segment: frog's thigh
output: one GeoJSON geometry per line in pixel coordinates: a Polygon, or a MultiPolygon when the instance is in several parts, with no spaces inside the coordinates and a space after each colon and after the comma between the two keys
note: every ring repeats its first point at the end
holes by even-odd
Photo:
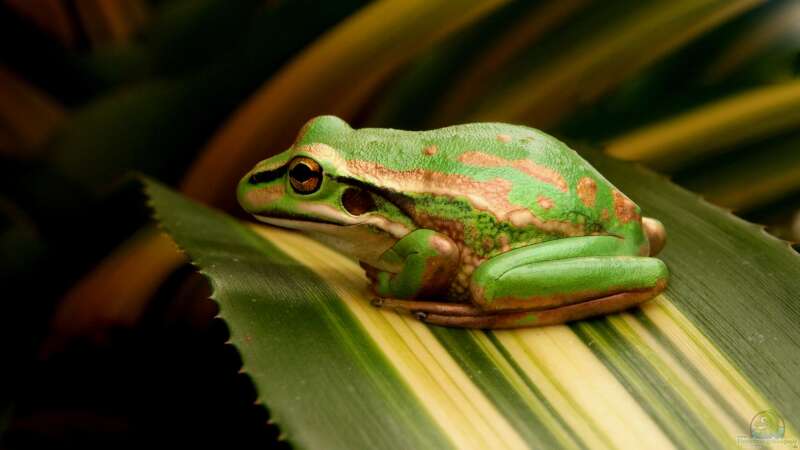
{"type": "MultiPolygon", "coordinates": [[[[667,268],[661,260],[647,257],[612,255],[616,250],[607,246],[605,241],[602,245],[589,245],[576,252],[573,244],[553,241],[543,250],[550,257],[542,261],[540,245],[520,248],[484,262],[473,274],[470,287],[473,301],[478,307],[487,312],[495,311],[545,309],[578,303],[625,292],[652,291],[650,298],[665,288],[668,275],[667,268]],[[554,259],[559,253],[553,248],[562,244],[566,258],[554,259]]],[[[592,239],[596,242],[599,237],[569,239],[592,239]]],[[[621,240],[617,238],[603,237],[609,239],[621,240]]]]}

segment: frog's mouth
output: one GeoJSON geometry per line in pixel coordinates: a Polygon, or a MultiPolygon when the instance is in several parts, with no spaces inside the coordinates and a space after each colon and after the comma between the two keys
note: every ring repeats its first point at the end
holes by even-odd
{"type": "Polygon", "coordinates": [[[315,219],[292,217],[267,217],[254,214],[255,218],[262,222],[272,225],[301,231],[313,238],[345,254],[383,270],[398,271],[398,267],[387,267],[381,258],[384,253],[395,245],[399,238],[387,232],[376,232],[374,225],[367,220],[348,224],[342,224],[322,219],[315,219]]]}
{"type": "Polygon", "coordinates": [[[286,214],[274,214],[267,216],[252,214],[256,219],[262,222],[276,226],[310,232],[323,233],[331,235],[341,235],[343,229],[354,228],[373,228],[372,234],[376,234],[374,229],[381,230],[396,240],[402,238],[411,231],[404,225],[376,215],[368,215],[356,217],[341,215],[337,215],[338,221],[316,217],[297,216],[286,214]]]}
{"type": "Polygon", "coordinates": [[[257,212],[252,213],[260,221],[283,227],[307,231],[313,231],[338,235],[337,229],[355,226],[362,226],[366,229],[372,228],[371,232],[381,231],[396,239],[402,238],[411,231],[406,225],[391,220],[380,214],[368,213],[357,215],[347,214],[336,208],[325,204],[313,203],[298,205],[298,212],[270,211],[262,215],[257,212]]]}
{"type": "Polygon", "coordinates": [[[287,214],[274,213],[270,216],[265,216],[257,214],[252,214],[256,219],[262,222],[281,227],[295,229],[304,229],[309,226],[316,226],[314,225],[339,227],[344,225],[336,221],[316,218],[312,218],[287,214]]]}
{"type": "Polygon", "coordinates": [[[270,216],[270,217],[254,214],[253,216],[261,222],[280,227],[285,228],[303,231],[329,233],[334,234],[338,229],[353,225],[345,225],[332,221],[321,219],[315,219],[302,217],[284,216],[270,216]]]}

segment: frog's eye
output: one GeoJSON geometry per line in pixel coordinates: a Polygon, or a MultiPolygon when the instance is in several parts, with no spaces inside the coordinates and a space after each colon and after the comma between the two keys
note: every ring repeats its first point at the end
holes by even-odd
{"type": "Polygon", "coordinates": [[[301,194],[310,194],[318,190],[322,181],[322,169],[316,161],[306,157],[296,157],[289,164],[288,172],[291,186],[297,192],[301,194]]]}

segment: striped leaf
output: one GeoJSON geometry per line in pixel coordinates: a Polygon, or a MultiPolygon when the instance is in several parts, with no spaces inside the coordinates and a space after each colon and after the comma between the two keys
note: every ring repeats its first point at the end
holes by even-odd
{"type": "Polygon", "coordinates": [[[468,117],[469,121],[499,121],[535,123],[540,127],[546,128],[556,124],[582,105],[589,104],[636,73],[710,29],[754,7],[758,2],[749,0],[733,1],[680,1],[639,2],[632,5],[621,3],[609,6],[601,3],[589,22],[599,16],[607,16],[588,28],[586,34],[569,45],[557,45],[551,57],[540,59],[543,63],[517,81],[513,79],[515,71],[509,70],[513,80],[495,98],[490,98],[468,117]]]}
{"type": "Polygon", "coordinates": [[[751,90],[701,107],[686,113],[640,129],[614,139],[607,144],[608,153],[617,158],[640,161],[665,170],[680,168],[692,160],[730,150],[734,145],[746,143],[795,129],[800,123],[800,81],[792,81],[751,90]]]}
{"type": "Polygon", "coordinates": [[[798,319],[800,310],[795,300],[800,284],[800,265],[797,255],[781,242],[764,234],[761,230],[707,204],[657,176],[589,152],[593,164],[667,226],[671,239],[663,255],[674,275],[667,293],[631,312],[561,326],[507,331],[481,331],[429,327],[408,316],[370,307],[364,275],[355,262],[296,233],[247,224],[197,204],[155,182],[145,182],[153,208],[164,227],[210,280],[223,317],[230,329],[230,339],[242,356],[244,367],[285,438],[300,448],[735,448],[737,436],[749,437],[749,422],[760,410],[775,409],[785,419],[788,439],[794,439],[800,416],[800,381],[795,375],[800,364],[798,319]]]}
{"type": "Polygon", "coordinates": [[[787,136],[781,136],[749,146],[737,151],[734,158],[713,158],[708,162],[675,175],[675,180],[693,191],[701,193],[708,200],[739,212],[745,212],[763,205],[773,205],[778,201],[800,191],[800,154],[797,150],[800,145],[800,136],[796,132],[787,136]]]}

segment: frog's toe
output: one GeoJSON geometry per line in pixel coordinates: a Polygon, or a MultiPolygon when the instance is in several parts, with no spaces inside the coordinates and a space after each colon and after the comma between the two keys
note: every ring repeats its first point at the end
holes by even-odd
{"type": "Polygon", "coordinates": [[[362,261],[359,261],[359,264],[365,272],[365,274],[369,280],[374,282],[377,278],[380,271],[375,267],[368,264],[362,261]]]}
{"type": "Polygon", "coordinates": [[[406,300],[382,297],[371,299],[372,306],[391,308],[410,312],[416,315],[420,313],[426,314],[430,313],[435,314],[460,315],[471,315],[480,314],[481,310],[472,305],[463,303],[442,302],[411,300],[406,300]]]}

